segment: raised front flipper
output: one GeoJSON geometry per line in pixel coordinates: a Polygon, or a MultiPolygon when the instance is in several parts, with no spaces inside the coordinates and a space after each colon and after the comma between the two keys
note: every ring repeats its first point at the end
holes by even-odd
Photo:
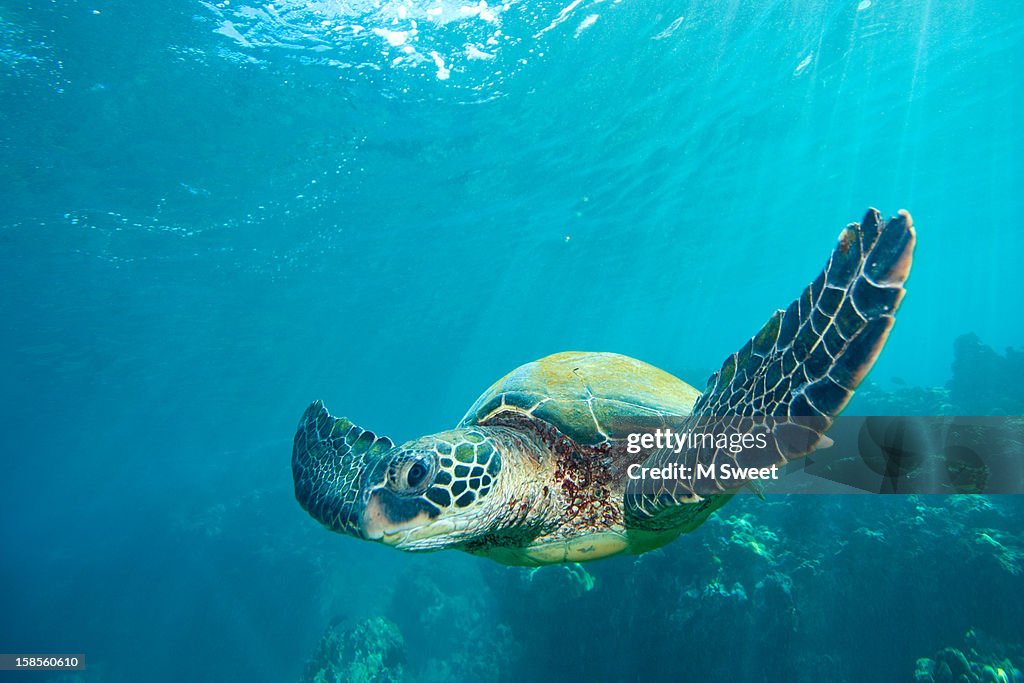
{"type": "Polygon", "coordinates": [[[755,336],[729,358],[709,380],[708,387],[681,428],[703,433],[729,433],[761,429],[768,434],[767,447],[734,452],[712,447],[653,453],[642,466],[683,465],[690,476],[664,480],[633,479],[627,484],[625,506],[630,525],[650,529],[672,529],[698,510],[711,507],[704,496],[731,492],[746,482],[714,476],[697,476],[699,464],[704,473],[722,471],[721,464],[755,467],[779,465],[811,453],[873,364],[890,332],[911,266],[915,235],[910,214],[903,210],[883,226],[879,212],[871,208],[860,225],[854,223],[844,229],[824,270],[785,311],[778,310],[755,336]]]}
{"type": "Polygon", "coordinates": [[[308,407],[301,419],[294,438],[292,464],[295,495],[298,502],[311,516],[333,531],[362,536],[362,523],[361,519],[363,488],[361,479],[365,473],[382,454],[393,448],[393,442],[386,437],[380,437],[355,425],[346,419],[331,416],[321,401],[316,401],[308,407]]]}

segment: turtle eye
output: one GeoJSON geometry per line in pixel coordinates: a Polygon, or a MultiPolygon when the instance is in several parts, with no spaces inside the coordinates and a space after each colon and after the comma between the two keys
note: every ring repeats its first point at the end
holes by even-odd
{"type": "Polygon", "coordinates": [[[402,495],[417,495],[421,494],[436,470],[436,461],[431,452],[418,449],[403,449],[397,453],[387,466],[386,481],[388,486],[393,490],[402,495]]]}
{"type": "Polygon", "coordinates": [[[415,488],[422,484],[428,473],[427,469],[423,463],[415,462],[408,470],[406,474],[406,480],[409,488],[415,488]]]}

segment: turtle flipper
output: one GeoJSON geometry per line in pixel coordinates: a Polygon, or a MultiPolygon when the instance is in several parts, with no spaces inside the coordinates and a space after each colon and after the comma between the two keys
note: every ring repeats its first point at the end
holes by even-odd
{"type": "Polygon", "coordinates": [[[358,515],[362,507],[359,498],[362,494],[361,478],[366,470],[384,453],[395,446],[388,437],[380,437],[355,425],[345,418],[337,418],[330,415],[321,401],[316,401],[307,408],[300,421],[293,443],[292,468],[296,500],[309,514],[331,530],[360,536],[362,526],[358,515]]]}
{"type": "MultiPolygon", "coordinates": [[[[688,450],[682,453],[660,452],[651,455],[642,466],[657,467],[675,463],[691,466],[725,462],[758,467],[780,464],[811,453],[875,361],[890,332],[911,266],[915,234],[910,214],[905,211],[883,224],[879,212],[870,208],[861,224],[852,224],[845,228],[823,271],[786,310],[776,311],[765,325],[710,378],[705,393],[697,400],[688,423],[693,430],[712,431],[716,424],[733,423],[741,416],[768,425],[775,437],[771,449],[736,454],[712,448],[688,450]],[[759,415],[777,419],[758,420],[759,415]]],[[[691,478],[687,480],[629,480],[626,491],[626,514],[640,527],[669,528],[677,524],[680,504],[701,502],[704,495],[729,492],[745,482],[691,478]]]]}

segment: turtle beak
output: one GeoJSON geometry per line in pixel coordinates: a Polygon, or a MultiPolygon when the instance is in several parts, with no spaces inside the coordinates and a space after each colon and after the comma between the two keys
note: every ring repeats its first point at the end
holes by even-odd
{"type": "Polygon", "coordinates": [[[361,530],[363,538],[367,540],[380,541],[384,538],[386,529],[390,527],[389,521],[384,518],[377,500],[371,496],[369,496],[361,517],[361,530]]]}
{"type": "Polygon", "coordinates": [[[375,488],[369,495],[361,515],[361,527],[362,537],[368,540],[379,541],[387,545],[400,546],[407,538],[411,532],[428,524],[437,516],[438,510],[418,496],[412,497],[400,496],[384,487],[375,488]]]}

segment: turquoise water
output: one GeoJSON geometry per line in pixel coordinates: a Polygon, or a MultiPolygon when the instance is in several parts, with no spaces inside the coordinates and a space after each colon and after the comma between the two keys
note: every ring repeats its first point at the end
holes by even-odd
{"type": "MultiPolygon", "coordinates": [[[[1020,664],[1022,505],[1017,498],[742,501],[659,555],[589,565],[594,587],[559,568],[528,575],[457,555],[410,556],[323,532],[293,501],[288,463],[294,424],[312,399],[398,441],[451,426],[490,382],[522,362],[567,349],[615,351],[651,361],[701,388],[710,372],[819,271],[841,227],[875,205],[887,216],[907,207],[919,229],[919,245],[904,307],[868,387],[898,414],[918,389],[941,393],[951,377],[955,338],[970,332],[998,352],[1024,344],[1020,291],[1024,10],[1008,2],[605,2],[474,4],[435,2],[118,3],[0,3],[0,378],[0,548],[0,652],[67,650],[89,655],[84,681],[296,680],[331,620],[387,617],[402,631],[410,680],[470,680],[481,673],[453,655],[461,634],[478,648],[488,678],[554,675],[569,661],[578,675],[634,680],[688,664],[687,675],[765,677],[774,671],[912,681],[915,661],[984,631],[1001,655],[1020,664]],[[712,642],[766,643],[738,650],[727,666],[709,655],[712,642]]],[[[998,372],[979,378],[978,390],[1021,400],[1020,386],[998,372]]]]}

